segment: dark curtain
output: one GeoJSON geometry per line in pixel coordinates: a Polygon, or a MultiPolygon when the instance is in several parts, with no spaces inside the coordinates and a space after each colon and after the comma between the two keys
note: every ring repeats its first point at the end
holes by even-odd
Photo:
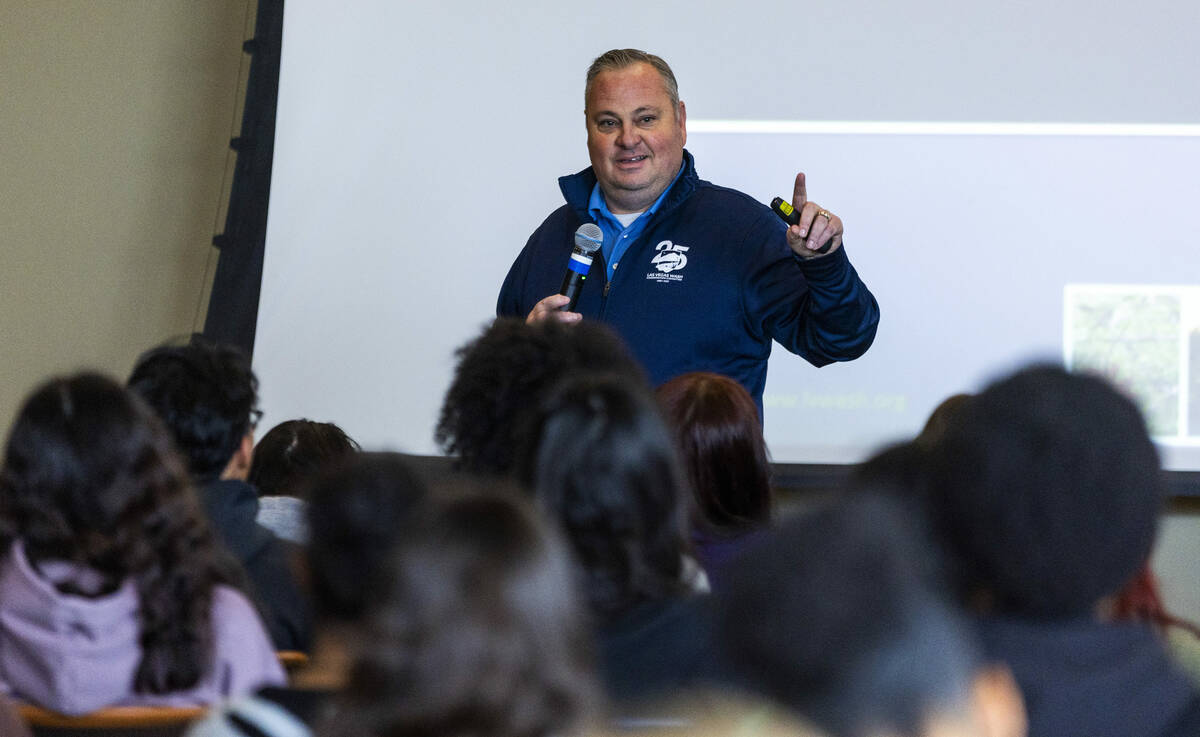
{"type": "Polygon", "coordinates": [[[237,156],[224,232],[213,239],[220,252],[203,333],[210,340],[237,345],[252,355],[261,283],[271,177],[282,36],[283,0],[258,0],[255,37],[244,44],[245,51],[252,55],[240,135],[229,142],[237,156]]]}

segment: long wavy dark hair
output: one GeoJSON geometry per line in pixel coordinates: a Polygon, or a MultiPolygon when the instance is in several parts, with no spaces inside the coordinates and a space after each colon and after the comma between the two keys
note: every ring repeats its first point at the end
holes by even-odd
{"type": "Polygon", "coordinates": [[[240,584],[239,577],[219,551],[188,480],[187,471],[159,420],[141,400],[109,378],[91,372],[49,381],[34,392],[20,410],[7,443],[0,480],[0,554],[7,554],[14,540],[21,540],[31,564],[57,559],[88,567],[104,577],[100,590],[81,591],[72,586],[59,586],[64,593],[93,596],[114,592],[126,579],[133,578],[139,595],[142,657],[133,682],[135,692],[161,694],[193,687],[210,668],[212,652],[211,601],[215,583],[240,584]]]}

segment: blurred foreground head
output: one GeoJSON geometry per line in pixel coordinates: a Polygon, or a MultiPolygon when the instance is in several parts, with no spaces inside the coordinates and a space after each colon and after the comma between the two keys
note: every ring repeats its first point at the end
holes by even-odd
{"type": "Polygon", "coordinates": [[[381,603],[372,607],[352,676],[336,715],[319,734],[364,736],[565,737],[579,733],[592,714],[594,694],[590,637],[575,596],[566,551],[526,501],[512,495],[460,491],[431,504],[421,523],[392,550],[381,603]]]}
{"type": "Polygon", "coordinates": [[[928,550],[901,507],[890,499],[864,493],[793,519],[735,563],[730,586],[718,596],[718,631],[735,685],[779,703],[835,737],[1021,737],[1025,728],[1020,696],[1008,670],[984,667],[966,621],[940,596],[928,550]]]}
{"type": "Polygon", "coordinates": [[[965,596],[998,612],[1041,618],[1062,618],[1089,612],[1101,599],[1120,590],[1149,558],[1166,492],[1158,458],[1141,413],[1130,399],[1099,376],[1072,374],[1058,367],[1033,366],[995,383],[957,410],[930,453],[930,509],[935,527],[959,569],[957,578],[965,596]]]}

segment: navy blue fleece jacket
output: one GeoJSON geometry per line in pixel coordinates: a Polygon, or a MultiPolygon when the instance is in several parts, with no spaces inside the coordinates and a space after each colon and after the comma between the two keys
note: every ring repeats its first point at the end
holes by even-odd
{"type": "MultiPolygon", "coordinates": [[[[844,247],[825,257],[802,262],[786,243],[784,224],[764,205],[742,193],[699,179],[691,155],[684,151],[684,170],[639,238],[629,248],[610,282],[599,253],[582,290],[577,309],[587,319],[599,319],[611,325],[628,343],[656,385],[689,371],[710,371],[730,376],[743,384],[761,407],[772,339],[816,366],[858,358],[872,343],[879,317],[877,302],[848,261],[844,247]]],[[[554,211],[531,236],[503,283],[497,303],[497,315],[525,317],[538,301],[559,291],[577,227],[590,220],[586,206],[596,179],[591,168],[558,180],[567,204],[554,211]]]]}

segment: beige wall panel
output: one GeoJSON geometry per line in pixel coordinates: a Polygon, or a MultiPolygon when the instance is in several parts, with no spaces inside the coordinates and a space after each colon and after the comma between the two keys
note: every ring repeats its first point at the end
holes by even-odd
{"type": "Polygon", "coordinates": [[[241,80],[250,63],[239,47],[252,28],[254,0],[6,0],[0,7],[0,251],[0,415],[5,429],[24,395],[38,382],[53,374],[90,366],[123,377],[138,352],[169,336],[201,329],[207,289],[216,258],[210,243],[218,217],[223,218],[227,168],[233,169],[227,146],[241,104],[241,80]]]}

